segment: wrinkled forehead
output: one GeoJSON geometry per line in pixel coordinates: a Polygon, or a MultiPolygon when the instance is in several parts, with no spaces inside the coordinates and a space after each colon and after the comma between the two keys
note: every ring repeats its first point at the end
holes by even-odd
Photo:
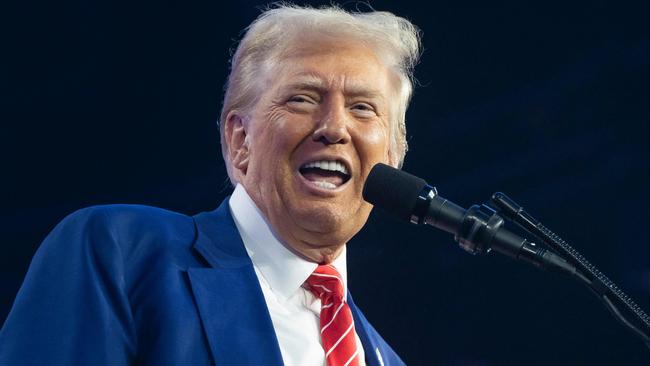
{"type": "Polygon", "coordinates": [[[385,52],[384,48],[379,43],[363,38],[359,35],[355,34],[348,37],[340,34],[334,34],[310,32],[297,36],[285,38],[281,43],[274,46],[275,51],[271,53],[271,57],[266,61],[269,63],[279,63],[290,58],[301,57],[307,57],[325,53],[344,53],[353,50],[361,50],[369,56],[375,59],[379,63],[390,69],[394,69],[397,63],[391,52],[385,52]]]}
{"type": "Polygon", "coordinates": [[[398,73],[390,64],[388,59],[378,54],[377,50],[360,41],[323,36],[315,37],[306,37],[281,48],[264,62],[261,68],[260,79],[265,88],[272,88],[277,86],[278,81],[301,84],[307,87],[323,89],[334,86],[345,88],[346,93],[353,94],[362,94],[383,95],[386,99],[394,100],[399,90],[401,83],[398,73]],[[357,72],[337,73],[325,73],[325,69],[330,70],[337,69],[357,72]],[[350,61],[349,55],[355,55],[355,59],[350,61]],[[325,58],[329,63],[322,64],[325,58]]]}

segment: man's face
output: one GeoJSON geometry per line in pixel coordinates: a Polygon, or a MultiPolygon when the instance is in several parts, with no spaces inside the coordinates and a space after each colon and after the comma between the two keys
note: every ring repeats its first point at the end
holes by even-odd
{"type": "Polygon", "coordinates": [[[367,220],[372,206],[362,199],[362,189],[370,169],[378,162],[389,163],[390,119],[395,98],[396,77],[376,57],[370,50],[357,44],[321,43],[298,49],[266,72],[262,85],[261,97],[250,113],[241,119],[240,153],[233,161],[239,179],[284,243],[295,252],[317,262],[330,261],[337,255],[342,245],[360,230],[367,220]]]}

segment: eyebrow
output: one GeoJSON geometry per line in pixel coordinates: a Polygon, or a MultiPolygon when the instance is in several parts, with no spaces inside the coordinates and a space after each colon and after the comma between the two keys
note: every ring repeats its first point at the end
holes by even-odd
{"type": "Polygon", "coordinates": [[[288,89],[293,90],[297,89],[304,90],[311,90],[323,93],[326,92],[326,87],[325,83],[322,78],[315,74],[309,73],[305,74],[299,74],[296,81],[290,83],[283,89],[288,89]]]}
{"type": "MultiPolygon", "coordinates": [[[[289,83],[284,90],[309,90],[317,92],[324,95],[328,90],[326,83],[319,75],[312,73],[297,74],[297,81],[289,83]]],[[[377,90],[368,88],[355,82],[346,83],[344,92],[346,96],[356,97],[361,96],[371,98],[379,98],[384,99],[384,96],[377,90]]]]}

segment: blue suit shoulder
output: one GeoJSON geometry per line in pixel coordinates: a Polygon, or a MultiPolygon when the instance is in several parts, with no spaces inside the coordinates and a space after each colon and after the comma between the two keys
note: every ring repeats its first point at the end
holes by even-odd
{"type": "Polygon", "coordinates": [[[46,238],[35,255],[9,315],[0,333],[0,365],[81,364],[108,365],[130,365],[144,344],[137,341],[144,326],[150,327],[171,309],[191,305],[182,272],[186,268],[201,264],[191,249],[196,237],[196,229],[192,217],[157,208],[137,205],[106,205],[85,208],[72,213],[59,223],[46,238]]]}
{"type": "MultiPolygon", "coordinates": [[[[74,212],[61,221],[44,242],[44,246],[50,244],[49,238],[60,234],[72,235],[74,239],[80,239],[81,243],[87,245],[96,245],[104,240],[112,241],[127,259],[132,252],[142,249],[142,246],[152,246],[147,250],[175,250],[174,246],[180,246],[180,249],[186,250],[188,246],[192,244],[196,236],[196,231],[192,217],[186,215],[155,207],[141,205],[115,204],[86,207],[74,212]]],[[[66,243],[57,243],[53,245],[66,245],[66,243]]],[[[67,245],[76,241],[67,241],[67,245]]]]}

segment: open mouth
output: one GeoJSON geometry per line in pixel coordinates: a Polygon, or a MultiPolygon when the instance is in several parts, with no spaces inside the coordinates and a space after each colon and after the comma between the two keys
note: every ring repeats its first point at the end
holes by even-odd
{"type": "Polygon", "coordinates": [[[299,170],[300,174],[307,180],[321,188],[333,190],[345,184],[350,178],[349,170],[343,162],[334,160],[320,160],[307,163],[301,166],[299,170]]]}

